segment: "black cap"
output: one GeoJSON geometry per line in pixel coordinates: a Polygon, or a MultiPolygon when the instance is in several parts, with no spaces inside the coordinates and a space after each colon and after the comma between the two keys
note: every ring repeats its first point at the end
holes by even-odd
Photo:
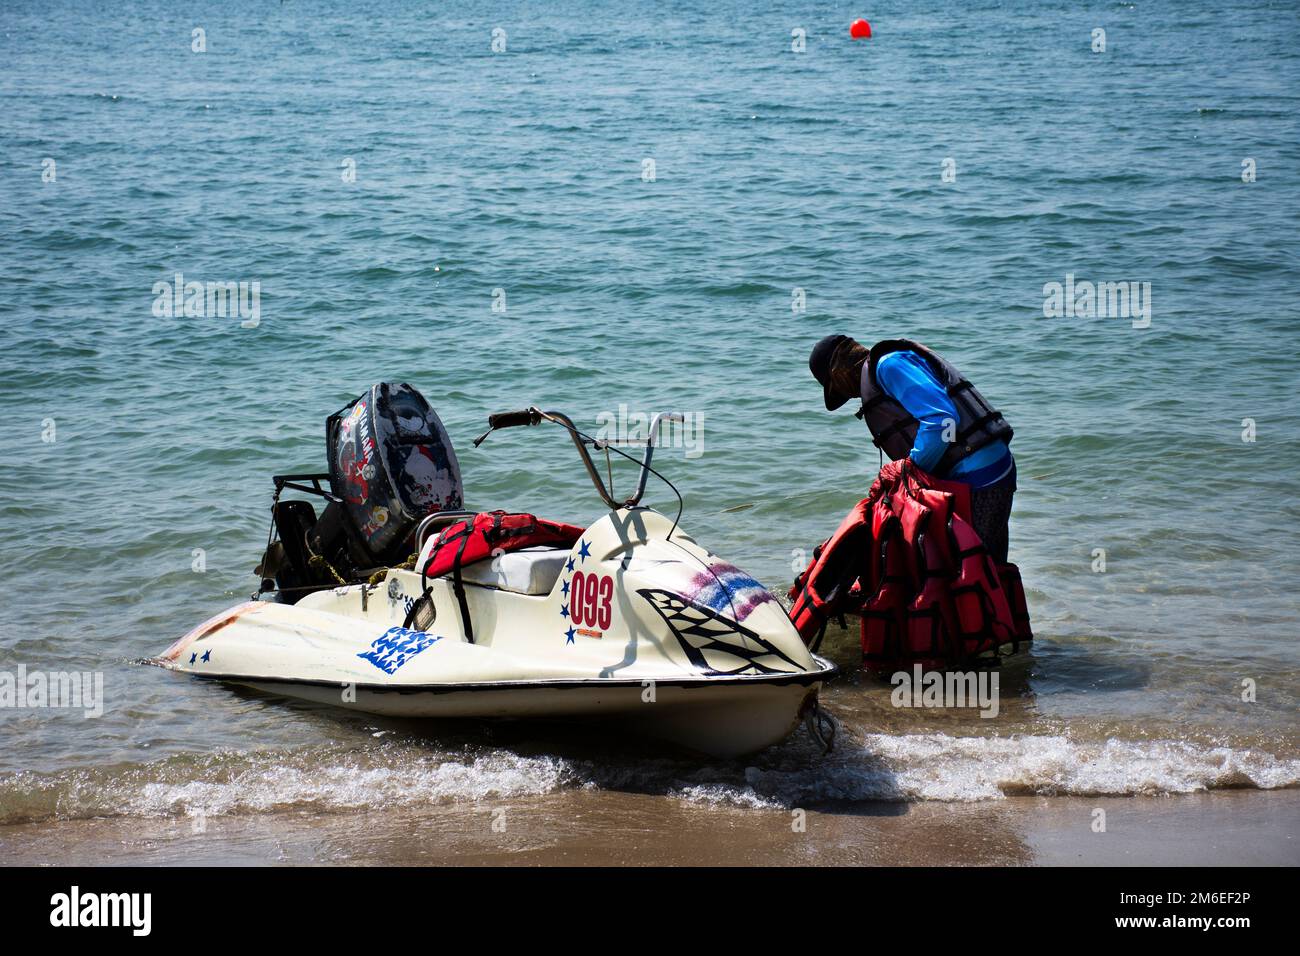
{"type": "Polygon", "coordinates": [[[849,397],[839,398],[834,397],[831,388],[831,371],[833,354],[840,344],[852,340],[846,335],[830,335],[815,343],[809,358],[809,368],[816,380],[823,386],[825,406],[828,410],[836,410],[848,401],[849,397]]]}

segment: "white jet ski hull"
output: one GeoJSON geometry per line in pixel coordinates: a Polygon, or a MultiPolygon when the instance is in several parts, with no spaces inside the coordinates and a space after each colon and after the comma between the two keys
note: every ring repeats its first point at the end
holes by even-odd
{"type": "Polygon", "coordinates": [[[169,648],[157,662],[171,669],[281,695],[384,715],[423,718],[600,719],[711,755],[730,757],[757,751],[785,738],[815,701],[822,682],[834,674],[835,666],[809,653],[780,605],[756,581],[706,551],[655,511],[632,509],[612,512],[591,526],[572,550],[552,550],[478,566],[466,577],[465,596],[472,634],[449,579],[428,580],[432,617],[420,630],[403,626],[422,591],[420,574],[394,569],[377,585],[352,585],[309,594],[295,605],[260,600],[236,606],[196,628],[169,648]]]}
{"type": "Polygon", "coordinates": [[[583,681],[528,684],[521,682],[500,685],[409,687],[399,689],[358,687],[346,702],[337,686],[278,681],[220,678],[223,682],[248,686],[261,692],[397,718],[576,720],[592,717],[643,736],[665,740],[711,756],[732,757],[752,753],[785,739],[795,728],[804,709],[815,701],[820,680],[766,680],[761,685],[701,683],[653,686],[654,700],[647,700],[650,687],[613,681],[595,687],[583,681]]]}

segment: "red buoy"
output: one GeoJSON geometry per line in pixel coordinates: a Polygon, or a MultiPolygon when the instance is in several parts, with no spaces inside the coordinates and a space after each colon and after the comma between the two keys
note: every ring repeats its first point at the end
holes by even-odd
{"type": "Polygon", "coordinates": [[[851,24],[850,31],[851,38],[856,40],[863,39],[869,39],[872,35],[870,24],[864,19],[857,19],[851,24]]]}

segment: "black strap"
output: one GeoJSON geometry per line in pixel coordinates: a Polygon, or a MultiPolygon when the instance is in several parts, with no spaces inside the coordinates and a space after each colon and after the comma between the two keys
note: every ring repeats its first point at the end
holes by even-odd
{"type": "Polygon", "coordinates": [[[1003,417],[1001,413],[995,410],[988,413],[975,420],[972,424],[957,434],[958,443],[964,442],[966,438],[975,432],[982,430],[989,424],[1003,417]]]}
{"type": "Polygon", "coordinates": [[[463,535],[453,563],[453,589],[458,602],[464,630],[468,643],[474,644],[472,623],[463,582],[462,571],[462,560],[464,552],[470,538],[470,527],[463,535]]]}
{"type": "Polygon", "coordinates": [[[507,515],[494,513],[492,527],[485,530],[485,537],[490,546],[509,539],[529,535],[538,532],[538,524],[535,516],[529,516],[532,520],[513,528],[505,527],[504,520],[507,515]]]}
{"type": "Polygon", "coordinates": [[[898,419],[888,427],[882,430],[880,434],[873,436],[873,443],[879,447],[882,447],[884,442],[895,433],[901,431],[909,426],[918,424],[918,420],[909,414],[904,417],[898,419]]]}
{"type": "Polygon", "coordinates": [[[829,620],[824,618],[821,623],[818,631],[813,640],[809,642],[808,647],[810,652],[815,653],[819,651],[826,632],[829,620]]]}
{"type": "Polygon", "coordinates": [[[403,621],[402,628],[410,628],[423,602],[429,601],[431,604],[431,595],[432,587],[430,586],[423,589],[421,595],[412,604],[403,621]]]}

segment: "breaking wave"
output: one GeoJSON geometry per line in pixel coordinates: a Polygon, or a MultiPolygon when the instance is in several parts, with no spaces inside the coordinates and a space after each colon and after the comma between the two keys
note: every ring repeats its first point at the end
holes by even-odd
{"type": "Polygon", "coordinates": [[[524,757],[502,750],[475,756],[415,756],[390,747],[351,752],[309,751],[288,755],[279,753],[223,754],[199,760],[179,758],[125,768],[64,771],[49,775],[18,773],[0,782],[0,824],[59,819],[124,816],[200,816],[242,815],[294,810],[330,812],[403,807],[459,800],[496,800],[546,793],[570,785],[572,776],[562,759],[524,757]]]}
{"type": "Polygon", "coordinates": [[[1300,785],[1300,760],[1283,760],[1262,752],[1169,741],[1108,741],[1084,744],[1062,736],[1020,736],[1004,738],[952,737],[942,734],[896,736],[869,735],[862,749],[828,760],[822,771],[803,783],[798,772],[749,770],[746,783],[756,794],[773,796],[781,803],[883,800],[979,801],[1022,795],[1073,796],[1122,796],[1184,794],[1226,788],[1273,789],[1300,785]]]}
{"type": "Polygon", "coordinates": [[[870,735],[821,758],[807,740],[796,740],[749,763],[702,764],[681,758],[646,758],[631,762],[522,755],[507,749],[484,748],[442,755],[397,741],[358,749],[331,748],[175,757],[151,763],[63,771],[46,775],[27,772],[0,778],[0,824],[106,817],[165,817],[244,815],[306,810],[322,813],[404,808],[465,801],[503,801],[578,789],[615,790],[663,795],[702,807],[719,806],[760,809],[872,801],[983,801],[1021,795],[1108,796],[1184,794],[1221,789],[1274,789],[1300,786],[1300,760],[1279,758],[1263,752],[1169,741],[1077,742],[1063,736],[967,737],[926,734],[897,736],[870,735]]]}

